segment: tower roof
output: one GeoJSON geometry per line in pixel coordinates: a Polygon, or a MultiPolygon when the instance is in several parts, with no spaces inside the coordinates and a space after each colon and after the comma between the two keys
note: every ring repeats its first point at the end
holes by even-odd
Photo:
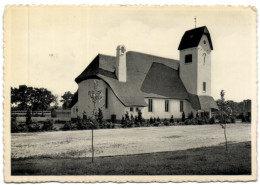
{"type": "Polygon", "coordinates": [[[213,47],[211,39],[210,34],[206,26],[202,26],[204,27],[201,27],[189,30],[185,32],[183,36],[179,45],[178,50],[181,50],[189,48],[196,47],[198,46],[201,39],[203,35],[206,35],[208,39],[210,46],[211,50],[213,50],[213,47]]]}

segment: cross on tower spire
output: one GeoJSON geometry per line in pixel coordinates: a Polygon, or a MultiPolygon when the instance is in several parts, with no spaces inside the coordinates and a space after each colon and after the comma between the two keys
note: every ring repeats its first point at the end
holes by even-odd
{"type": "Polygon", "coordinates": [[[195,29],[196,27],[196,15],[194,19],[195,23],[195,29]]]}

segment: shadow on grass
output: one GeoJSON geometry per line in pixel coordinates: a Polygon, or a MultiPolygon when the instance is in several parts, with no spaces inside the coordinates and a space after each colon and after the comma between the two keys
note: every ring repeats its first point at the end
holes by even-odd
{"type": "Polygon", "coordinates": [[[179,151],[152,153],[133,155],[122,156],[100,157],[95,158],[94,163],[91,163],[91,158],[36,158],[16,159],[12,159],[11,164],[11,174],[14,175],[251,175],[251,142],[244,142],[242,143],[235,143],[229,144],[229,151],[225,152],[225,147],[221,146],[216,146],[199,148],[179,151]]]}

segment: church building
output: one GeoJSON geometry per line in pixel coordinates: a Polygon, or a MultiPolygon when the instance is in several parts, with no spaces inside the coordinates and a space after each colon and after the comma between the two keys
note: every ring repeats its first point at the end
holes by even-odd
{"type": "Polygon", "coordinates": [[[75,118],[78,116],[82,117],[85,111],[87,116],[91,116],[93,111],[93,104],[88,93],[93,90],[95,83],[101,94],[102,98],[99,102],[97,107],[101,108],[103,113],[104,119],[121,119],[126,112],[135,116],[140,110],[144,119],[148,119],[151,117],[169,118],[173,115],[174,118],[181,118],[183,111],[187,117],[192,111],[194,115],[203,113],[211,117],[211,112],[218,109],[217,105],[211,95],[211,54],[213,47],[209,31],[205,25],[185,32],[181,40],[178,48],[179,52],[179,60],[171,59],[133,51],[127,51],[125,45],[119,45],[116,49],[116,56],[110,56],[99,53],[87,67],[75,80],[78,85],[78,90],[75,94],[70,105],[71,109],[71,117],[75,118]]]}

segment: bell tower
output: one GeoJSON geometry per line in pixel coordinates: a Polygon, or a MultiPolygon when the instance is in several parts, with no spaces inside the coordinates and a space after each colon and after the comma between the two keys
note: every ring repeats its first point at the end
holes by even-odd
{"type": "Polygon", "coordinates": [[[211,40],[210,34],[206,26],[201,27],[186,31],[183,36],[180,43],[178,48],[180,57],[180,77],[186,88],[189,93],[197,95],[204,95],[211,96],[211,51],[213,50],[213,46],[211,40]]]}

